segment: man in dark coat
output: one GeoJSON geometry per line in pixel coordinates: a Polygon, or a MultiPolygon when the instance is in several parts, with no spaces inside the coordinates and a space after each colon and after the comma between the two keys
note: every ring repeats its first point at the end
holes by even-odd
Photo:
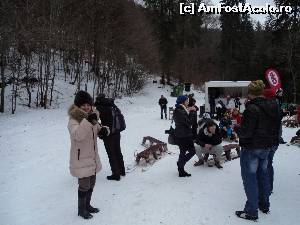
{"type": "Polygon", "coordinates": [[[162,95],[161,94],[161,98],[159,100],[159,104],[161,108],[161,119],[163,119],[163,112],[165,115],[165,119],[167,119],[167,106],[168,102],[166,98],[162,95]]]}
{"type": "Polygon", "coordinates": [[[248,95],[250,100],[243,114],[243,118],[239,134],[241,150],[240,162],[241,168],[241,174],[247,199],[245,206],[243,211],[236,211],[236,215],[241,218],[249,220],[258,220],[258,208],[264,213],[268,213],[270,205],[269,201],[270,187],[270,183],[268,169],[268,159],[270,152],[274,146],[278,145],[279,123],[279,109],[275,100],[266,99],[263,95],[263,91],[265,87],[263,81],[259,80],[257,81],[252,81],[248,87],[248,95]]]}
{"type": "Polygon", "coordinates": [[[227,110],[225,105],[221,99],[217,102],[216,108],[217,120],[221,120],[223,117],[227,110]]]}
{"type": "MultiPolygon", "coordinates": [[[[282,120],[282,119],[284,115],[283,115],[284,113],[282,109],[283,99],[283,90],[284,89],[280,88],[276,90],[275,94],[276,100],[280,108],[281,116],[280,120],[282,120]]],[[[282,124],[280,125],[279,136],[279,142],[280,144],[284,144],[287,143],[283,140],[282,135],[282,124]]]]}
{"type": "Polygon", "coordinates": [[[109,161],[111,167],[112,175],[106,177],[109,180],[114,180],[119,181],[121,176],[126,176],[122,152],[121,153],[120,141],[121,137],[119,128],[116,123],[115,113],[113,112],[120,110],[114,103],[114,99],[106,98],[104,94],[100,94],[96,99],[95,105],[97,109],[100,113],[100,118],[102,125],[109,127],[111,132],[108,136],[102,137],[104,144],[106,151],[108,155],[109,161]]]}
{"type": "Polygon", "coordinates": [[[184,170],[185,163],[186,164],[195,154],[195,149],[193,139],[192,124],[189,116],[190,112],[191,111],[196,109],[192,108],[194,107],[188,108],[188,102],[189,104],[188,97],[186,96],[178,96],[176,103],[177,103],[174,112],[173,116],[175,124],[175,133],[176,141],[179,147],[180,151],[179,158],[177,163],[179,175],[179,177],[188,177],[192,175],[188,173],[184,170]]]}
{"type": "Polygon", "coordinates": [[[196,144],[200,145],[200,149],[196,150],[197,157],[198,155],[199,161],[193,165],[198,166],[205,164],[204,163],[203,154],[213,154],[214,156],[215,164],[218,169],[223,168],[220,163],[221,157],[223,152],[223,148],[221,144],[222,142],[222,138],[217,125],[213,120],[209,119],[207,119],[200,129],[196,138],[196,144]]]}
{"type": "Polygon", "coordinates": [[[199,109],[196,105],[196,100],[192,97],[195,95],[191,94],[189,96],[189,102],[188,107],[190,108],[194,107],[195,110],[191,110],[189,115],[192,125],[193,137],[195,140],[197,133],[197,126],[198,128],[197,119],[197,112],[199,109]]]}
{"type": "Polygon", "coordinates": [[[211,94],[209,97],[210,112],[211,119],[212,118],[214,118],[215,112],[216,107],[215,96],[211,94]]]}
{"type": "Polygon", "coordinates": [[[240,101],[240,98],[239,97],[235,97],[234,101],[235,107],[236,108],[240,110],[240,106],[242,105],[240,101]]]}

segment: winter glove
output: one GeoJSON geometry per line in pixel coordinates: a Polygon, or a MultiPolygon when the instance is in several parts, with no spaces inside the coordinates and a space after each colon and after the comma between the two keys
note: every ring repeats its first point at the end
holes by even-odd
{"type": "Polygon", "coordinates": [[[87,120],[93,125],[97,124],[97,119],[98,121],[97,114],[94,112],[92,112],[88,114],[87,120]]]}
{"type": "Polygon", "coordinates": [[[98,131],[98,136],[100,139],[104,139],[103,138],[108,136],[110,134],[110,130],[109,127],[105,126],[102,126],[99,132],[98,131]]]}

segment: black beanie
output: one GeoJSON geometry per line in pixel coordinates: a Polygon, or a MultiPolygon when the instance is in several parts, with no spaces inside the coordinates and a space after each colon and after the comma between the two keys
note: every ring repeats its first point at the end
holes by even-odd
{"type": "Polygon", "coordinates": [[[75,98],[74,103],[77,107],[81,107],[82,105],[87,103],[88,104],[92,106],[93,104],[93,100],[89,93],[88,93],[84,91],[80,90],[76,95],[75,98]]]}
{"type": "Polygon", "coordinates": [[[216,124],[213,120],[209,119],[208,119],[206,123],[206,127],[208,128],[209,127],[216,126],[216,124]]]}

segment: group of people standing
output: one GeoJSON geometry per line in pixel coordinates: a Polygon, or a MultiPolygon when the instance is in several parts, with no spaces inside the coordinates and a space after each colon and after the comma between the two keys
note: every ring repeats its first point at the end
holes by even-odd
{"type": "MultiPolygon", "coordinates": [[[[126,175],[120,144],[121,137],[120,132],[126,128],[125,121],[120,109],[114,104],[114,100],[106,97],[102,94],[97,97],[95,103],[90,95],[84,91],[79,91],[75,97],[74,104],[68,109],[69,119],[68,127],[71,141],[70,160],[70,171],[73,176],[78,178],[78,215],[86,219],[93,218],[92,213],[98,213],[99,209],[91,206],[91,199],[96,180],[96,173],[100,171],[102,167],[97,147],[97,137],[103,140],[111,168],[112,174],[106,179],[119,181],[121,177],[126,175]]],[[[274,172],[272,162],[279,143],[281,124],[281,111],[278,102],[274,99],[267,99],[263,94],[265,86],[262,80],[250,82],[248,89],[248,101],[242,118],[237,118],[239,125],[237,130],[241,152],[240,157],[241,175],[247,199],[244,209],[235,213],[238,217],[249,220],[258,220],[258,209],[264,213],[268,213],[270,206],[269,198],[273,189],[274,172]]],[[[194,166],[203,165],[209,155],[213,153],[216,165],[220,170],[223,150],[222,143],[222,132],[215,121],[209,118],[205,118],[198,123],[196,102],[192,95],[188,96],[182,96],[177,97],[173,118],[176,126],[174,134],[180,151],[177,166],[179,177],[188,177],[192,176],[184,168],[187,162],[196,154],[200,160],[194,166]],[[201,147],[196,149],[194,143],[201,147]]],[[[167,119],[167,99],[162,95],[158,103],[161,107],[161,120],[164,113],[167,119]]]]}
{"type": "Polygon", "coordinates": [[[112,175],[106,177],[109,180],[119,181],[121,176],[126,176],[123,158],[121,151],[120,142],[121,137],[120,132],[124,130],[126,127],[124,118],[119,108],[114,104],[114,100],[106,97],[102,94],[97,97],[94,104],[92,97],[86,91],[79,91],[75,97],[74,104],[70,107],[68,112],[69,116],[68,131],[69,129],[71,143],[70,156],[70,171],[71,175],[78,178],[78,215],[86,219],[93,218],[92,213],[98,213],[99,209],[94,207],[90,204],[93,191],[96,181],[96,174],[101,170],[102,166],[98,152],[97,141],[97,137],[103,140],[111,168],[112,175]],[[92,107],[96,105],[96,109],[92,107]]]}
{"type": "MultiPolygon", "coordinates": [[[[239,138],[239,144],[241,148],[240,158],[241,174],[247,199],[244,209],[240,211],[236,211],[236,215],[241,218],[249,220],[258,220],[258,209],[264,213],[268,214],[270,206],[269,197],[273,190],[273,186],[274,172],[272,163],[274,155],[278,147],[280,139],[281,115],[281,111],[280,106],[275,98],[269,99],[263,95],[265,87],[263,81],[259,80],[250,83],[248,87],[248,101],[237,131],[239,138]]],[[[208,153],[215,155],[215,163],[218,168],[222,168],[219,161],[223,151],[221,144],[223,140],[218,127],[214,120],[206,119],[199,128],[199,131],[194,141],[192,129],[191,114],[195,109],[189,107],[189,101],[187,96],[178,96],[176,103],[176,107],[173,118],[176,126],[175,133],[176,140],[180,150],[179,158],[177,162],[179,177],[188,177],[192,175],[184,170],[185,164],[197,153],[199,160],[196,164],[198,166],[203,164],[208,153]],[[195,150],[194,142],[200,146],[200,150],[195,150]]]]}

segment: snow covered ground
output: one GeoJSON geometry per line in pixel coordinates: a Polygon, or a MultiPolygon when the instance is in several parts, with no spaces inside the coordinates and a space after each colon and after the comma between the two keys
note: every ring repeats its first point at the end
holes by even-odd
{"type": "MultiPolygon", "coordinates": [[[[106,152],[102,143],[99,139],[100,156],[104,168],[97,176],[97,181],[92,200],[93,204],[101,210],[92,220],[87,221],[77,217],[77,180],[69,174],[69,149],[70,145],[67,127],[68,120],[67,111],[73,100],[72,87],[64,89],[65,95],[64,102],[56,109],[28,109],[18,110],[16,115],[0,114],[0,155],[1,159],[0,168],[0,225],[77,225],[81,224],[126,225],[138,224],[153,225],[163,224],[170,225],[199,225],[248,224],[252,222],[241,220],[234,215],[234,211],[243,209],[245,198],[240,172],[239,159],[224,164],[224,169],[220,170],[214,167],[193,167],[194,158],[186,165],[186,170],[192,173],[192,178],[178,178],[176,163],[179,151],[177,146],[169,146],[169,150],[173,153],[165,156],[145,171],[139,167],[129,173],[119,182],[106,181],[106,176],[111,174],[106,152]]],[[[128,128],[122,134],[122,150],[127,167],[134,167],[134,152],[142,150],[141,142],[143,136],[150,135],[165,141],[167,140],[164,130],[169,128],[170,120],[160,120],[160,110],[157,102],[161,94],[167,96],[171,107],[175,102],[175,98],[170,97],[170,90],[160,88],[149,80],[148,84],[143,91],[133,97],[127,97],[116,101],[125,115],[128,128]]],[[[274,159],[275,174],[274,193],[271,197],[271,213],[267,215],[259,213],[259,224],[270,225],[278,224],[291,225],[299,224],[300,191],[300,147],[280,145],[274,159]]],[[[285,127],[283,136],[285,140],[290,140],[297,130],[285,127]]],[[[197,104],[203,101],[203,95],[196,93],[197,104]]]]}

